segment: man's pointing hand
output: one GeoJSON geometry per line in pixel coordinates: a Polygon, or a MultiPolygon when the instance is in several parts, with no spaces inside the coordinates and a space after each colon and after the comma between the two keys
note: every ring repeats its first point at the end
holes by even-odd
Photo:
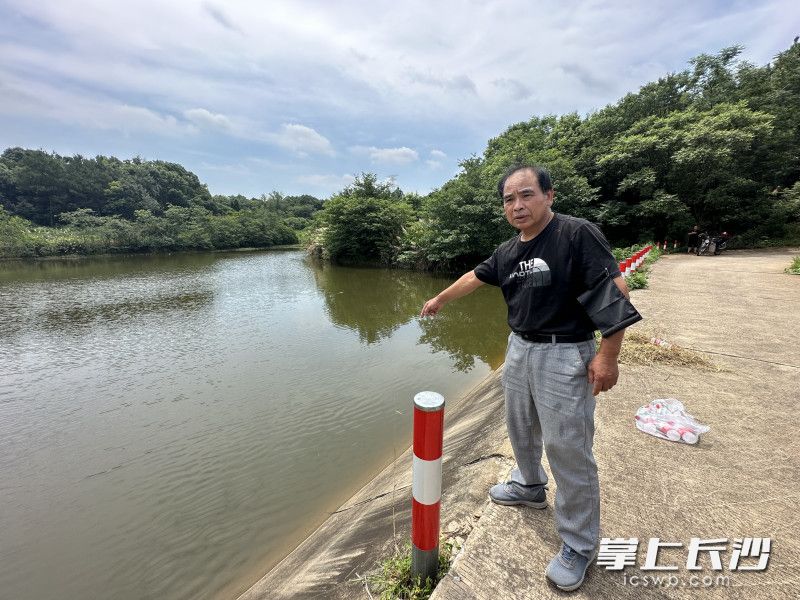
{"type": "Polygon", "coordinates": [[[439,311],[445,304],[439,300],[438,296],[428,300],[424,305],[420,313],[420,317],[432,316],[436,315],[439,311]]]}

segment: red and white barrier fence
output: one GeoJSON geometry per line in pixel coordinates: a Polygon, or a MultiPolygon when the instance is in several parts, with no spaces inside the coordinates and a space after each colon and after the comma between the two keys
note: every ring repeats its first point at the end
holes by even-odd
{"type": "Polygon", "coordinates": [[[412,489],[412,560],[411,571],[412,577],[420,577],[423,583],[427,577],[434,578],[438,569],[443,435],[444,397],[436,392],[425,391],[415,395],[414,402],[412,489]]]}
{"type": "Polygon", "coordinates": [[[619,268],[624,278],[629,277],[634,271],[640,267],[653,247],[654,246],[648,245],[637,252],[631,257],[619,263],[619,268]]]}

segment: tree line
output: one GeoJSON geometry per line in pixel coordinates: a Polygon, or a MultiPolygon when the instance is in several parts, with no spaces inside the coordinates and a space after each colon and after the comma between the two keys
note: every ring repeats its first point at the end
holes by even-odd
{"type": "Polygon", "coordinates": [[[583,118],[577,114],[537,116],[512,126],[488,143],[482,155],[462,160],[459,174],[425,197],[409,196],[369,174],[362,174],[355,183],[327,201],[308,244],[312,253],[337,262],[367,262],[423,268],[454,268],[478,262],[514,232],[505,221],[495,185],[502,174],[513,163],[537,163],[550,168],[556,192],[555,210],[588,219],[601,227],[613,245],[624,246],[647,240],[684,239],[690,227],[733,233],[733,246],[800,244],[800,44],[795,43],[764,67],[738,60],[742,47],[727,47],[715,55],[703,54],[691,60],[688,68],[647,84],[614,103],[583,118]]]}
{"type": "Polygon", "coordinates": [[[242,196],[212,195],[196,175],[175,163],[98,156],[94,158],[61,156],[39,150],[9,148],[0,155],[0,256],[12,257],[111,252],[142,252],[191,249],[200,250],[271,246],[298,243],[298,232],[312,224],[313,214],[322,208],[322,201],[312,196],[284,196],[277,192],[255,199],[242,196]]]}

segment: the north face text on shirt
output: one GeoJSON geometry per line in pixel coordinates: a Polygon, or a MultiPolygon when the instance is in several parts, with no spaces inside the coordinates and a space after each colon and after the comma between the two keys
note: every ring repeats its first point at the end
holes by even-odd
{"type": "Polygon", "coordinates": [[[509,276],[509,281],[517,278],[524,279],[523,287],[540,287],[549,286],[551,282],[551,275],[549,267],[545,261],[539,258],[532,258],[534,259],[520,261],[515,269],[509,276]]]}

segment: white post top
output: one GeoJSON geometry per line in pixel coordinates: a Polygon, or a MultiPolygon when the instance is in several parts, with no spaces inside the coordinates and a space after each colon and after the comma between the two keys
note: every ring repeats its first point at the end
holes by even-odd
{"type": "Polygon", "coordinates": [[[438,393],[429,391],[418,392],[414,397],[414,404],[416,408],[426,412],[435,412],[443,409],[445,402],[444,397],[438,393]]]}

